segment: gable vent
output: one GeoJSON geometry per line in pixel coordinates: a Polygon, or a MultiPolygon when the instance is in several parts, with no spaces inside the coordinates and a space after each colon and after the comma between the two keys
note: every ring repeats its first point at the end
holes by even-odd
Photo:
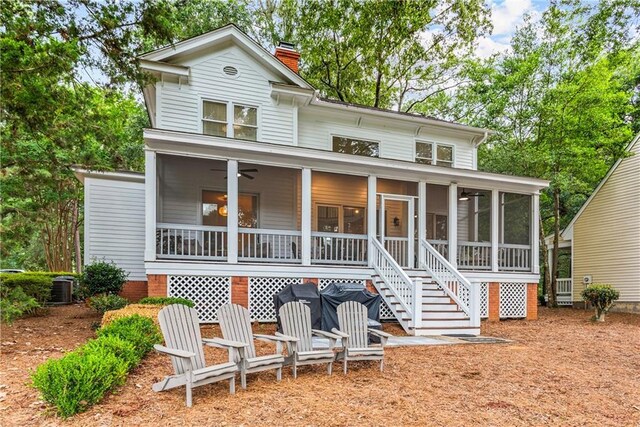
{"type": "Polygon", "coordinates": [[[238,73],[238,69],[232,66],[226,66],[223,69],[223,71],[226,75],[231,76],[236,76],[238,73]]]}

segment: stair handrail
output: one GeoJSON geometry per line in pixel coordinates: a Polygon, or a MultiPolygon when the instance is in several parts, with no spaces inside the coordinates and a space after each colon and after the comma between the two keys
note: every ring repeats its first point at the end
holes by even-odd
{"type": "Polygon", "coordinates": [[[479,323],[479,291],[477,286],[473,286],[453,265],[424,239],[420,238],[420,243],[424,250],[420,260],[420,267],[427,271],[431,275],[433,279],[445,292],[470,318],[474,326],[479,323]],[[461,288],[465,289],[469,299],[469,305],[462,300],[460,293],[461,288]]]}
{"type": "Polygon", "coordinates": [[[391,255],[376,238],[371,239],[372,255],[372,266],[375,272],[382,278],[394,297],[398,300],[401,306],[413,317],[414,312],[413,307],[413,303],[415,299],[414,283],[391,255]],[[406,289],[399,289],[401,285],[406,289]],[[392,274],[396,280],[392,280],[392,274]]]}

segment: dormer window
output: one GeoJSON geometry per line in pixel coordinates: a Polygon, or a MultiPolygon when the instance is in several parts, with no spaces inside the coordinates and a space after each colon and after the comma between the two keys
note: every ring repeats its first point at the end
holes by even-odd
{"type": "Polygon", "coordinates": [[[202,116],[202,133],[208,135],[234,138],[246,140],[256,141],[258,134],[258,113],[256,107],[205,100],[203,101],[202,116]],[[229,120],[233,116],[233,121],[229,120]]]}
{"type": "Polygon", "coordinates": [[[431,142],[416,141],[415,163],[417,163],[447,167],[453,167],[454,147],[450,145],[438,144],[431,142]]]}

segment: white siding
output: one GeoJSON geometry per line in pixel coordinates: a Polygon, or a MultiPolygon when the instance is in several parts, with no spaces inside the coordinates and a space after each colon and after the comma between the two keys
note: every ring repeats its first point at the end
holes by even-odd
{"type": "Polygon", "coordinates": [[[201,101],[205,99],[239,103],[258,107],[259,141],[289,145],[293,144],[293,119],[294,109],[289,105],[277,105],[270,95],[270,81],[280,80],[239,48],[230,47],[184,63],[191,68],[191,75],[189,83],[165,82],[158,82],[159,94],[159,108],[158,128],[197,133],[201,133],[201,101]],[[236,77],[227,76],[222,70],[224,66],[234,66],[239,72],[236,77]]]}
{"type": "Polygon", "coordinates": [[[145,190],[143,183],[119,181],[106,179],[85,178],[85,263],[89,263],[93,260],[105,260],[114,263],[129,273],[128,280],[146,280],[144,264],[145,234],[145,216],[144,212],[145,190]]]}

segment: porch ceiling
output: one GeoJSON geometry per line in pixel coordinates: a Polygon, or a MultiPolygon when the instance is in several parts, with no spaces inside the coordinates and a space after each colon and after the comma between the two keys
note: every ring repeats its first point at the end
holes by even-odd
{"type": "Polygon", "coordinates": [[[424,180],[430,183],[447,185],[453,181],[462,186],[528,193],[535,193],[548,186],[549,181],[532,178],[503,175],[464,169],[453,169],[389,159],[364,157],[313,149],[258,142],[254,142],[197,134],[155,129],[145,129],[144,136],[147,149],[161,153],[190,157],[218,159],[235,159],[239,161],[277,166],[298,168],[307,167],[314,170],[355,175],[374,175],[382,178],[399,179],[410,181],[424,180]]]}

